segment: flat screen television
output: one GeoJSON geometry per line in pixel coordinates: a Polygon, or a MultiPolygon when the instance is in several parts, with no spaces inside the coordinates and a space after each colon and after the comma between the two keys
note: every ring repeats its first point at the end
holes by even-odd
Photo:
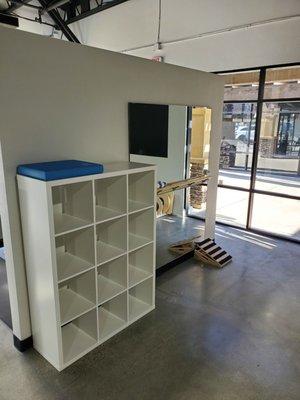
{"type": "Polygon", "coordinates": [[[129,103],[129,146],[130,154],[158,157],[168,157],[168,136],[169,114],[169,106],[167,105],[146,104],[140,103],[129,103]]]}

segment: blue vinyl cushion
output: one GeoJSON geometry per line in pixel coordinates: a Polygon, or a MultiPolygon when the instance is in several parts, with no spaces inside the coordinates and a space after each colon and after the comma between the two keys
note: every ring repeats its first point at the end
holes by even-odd
{"type": "Polygon", "coordinates": [[[22,165],[17,167],[17,174],[40,180],[47,181],[63,179],[82,176],[103,173],[103,165],[101,164],[94,163],[76,160],[63,160],[61,161],[57,161],[37,163],[22,165]]]}

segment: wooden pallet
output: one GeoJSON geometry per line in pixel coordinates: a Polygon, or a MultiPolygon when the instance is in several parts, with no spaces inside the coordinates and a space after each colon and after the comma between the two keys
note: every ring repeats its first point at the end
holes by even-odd
{"type": "Polygon", "coordinates": [[[196,242],[195,245],[194,255],[196,259],[205,263],[221,268],[223,267],[231,261],[232,261],[232,256],[228,254],[228,253],[215,243],[215,241],[209,238],[208,238],[200,242],[196,242]]]}

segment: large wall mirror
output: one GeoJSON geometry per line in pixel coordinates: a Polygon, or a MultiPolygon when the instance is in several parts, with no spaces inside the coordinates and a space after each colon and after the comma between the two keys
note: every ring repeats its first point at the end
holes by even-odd
{"type": "MultiPolygon", "coordinates": [[[[130,161],[157,165],[157,186],[161,187],[167,183],[179,181],[198,176],[209,169],[210,134],[211,130],[211,109],[206,107],[194,106],[147,104],[137,103],[130,103],[128,108],[129,116],[129,141],[130,161]]],[[[195,185],[187,189],[181,189],[157,197],[157,269],[172,262],[180,256],[168,250],[170,246],[177,242],[198,236],[203,236],[204,230],[204,222],[188,216],[188,211],[205,209],[207,185],[195,185]]]]}

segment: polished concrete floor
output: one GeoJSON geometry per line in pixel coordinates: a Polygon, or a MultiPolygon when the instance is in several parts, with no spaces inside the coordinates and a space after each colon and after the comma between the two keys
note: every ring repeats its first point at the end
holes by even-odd
{"type": "Polygon", "coordinates": [[[179,257],[178,255],[169,251],[169,246],[183,240],[186,240],[193,237],[199,236],[204,234],[204,222],[198,219],[189,217],[183,218],[176,216],[171,215],[169,216],[163,216],[157,219],[157,223],[156,238],[157,242],[156,247],[156,267],[157,269],[173,261],[179,257]]]}
{"type": "Polygon", "coordinates": [[[4,321],[10,328],[12,327],[12,323],[10,310],[9,297],[8,290],[7,277],[5,261],[1,258],[0,259],[0,320],[4,321]]]}
{"type": "Polygon", "coordinates": [[[201,266],[192,259],[166,272],[157,279],[156,310],[83,358],[60,374],[33,350],[20,354],[12,346],[11,331],[0,322],[0,400],[96,400],[250,400],[300,400],[300,306],[299,302],[300,284],[300,246],[236,230],[218,227],[216,241],[234,256],[234,261],[220,271],[201,266]]]}

